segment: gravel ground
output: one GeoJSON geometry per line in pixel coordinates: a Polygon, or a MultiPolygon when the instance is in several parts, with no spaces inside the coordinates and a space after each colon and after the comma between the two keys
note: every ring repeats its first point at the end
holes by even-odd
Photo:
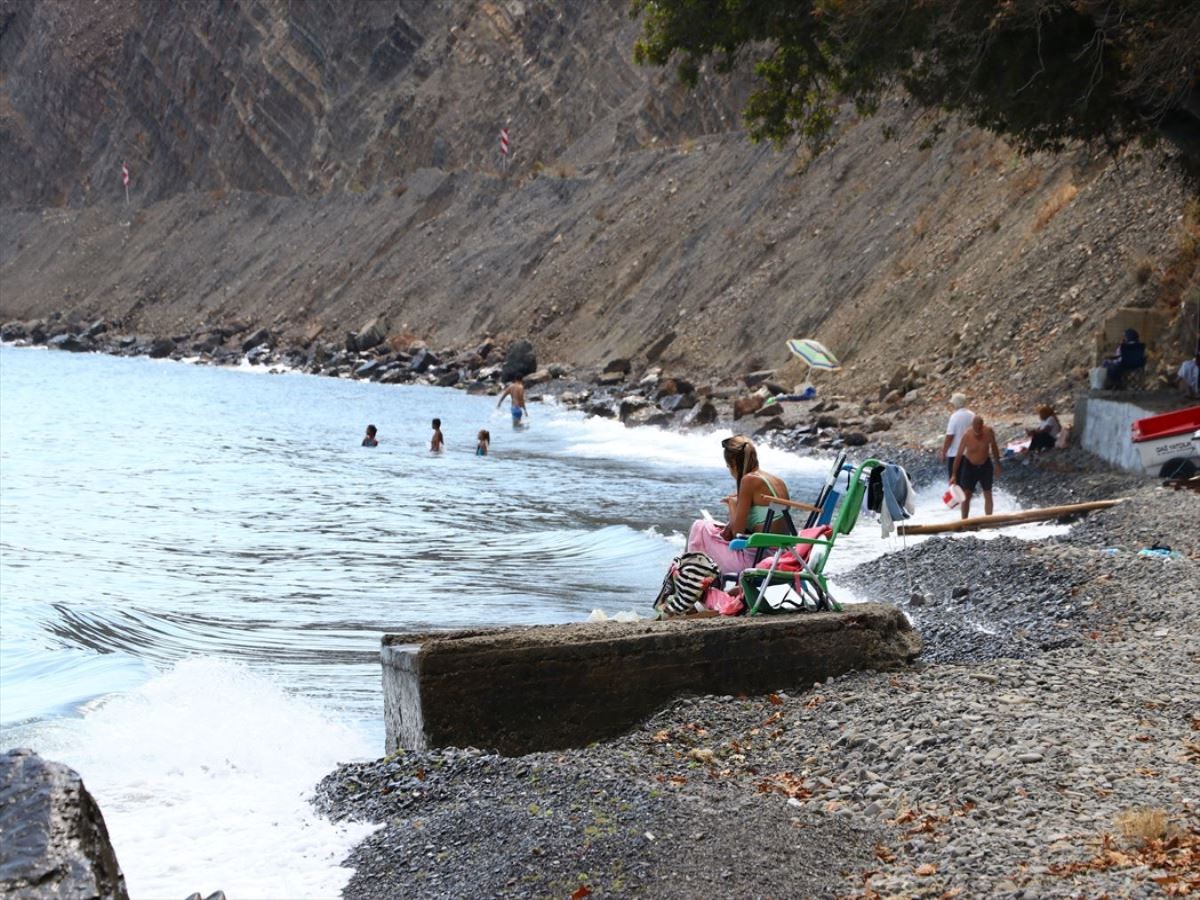
{"type": "MultiPolygon", "coordinates": [[[[1129,503],[1083,517],[1067,535],[1047,541],[935,539],[905,551],[923,598],[906,606],[928,644],[922,662],[902,674],[855,673],[799,692],[752,698],[708,697],[678,702],[621,739],[574,751],[506,758],[471,750],[446,750],[345,766],[320,783],[316,804],[330,815],[385,823],[348,860],[357,869],[345,896],[585,896],[723,897],[774,896],[1160,896],[1200,885],[1200,497],[1118,473],[1074,451],[1009,469],[1008,487],[1028,502],[1050,503],[1129,495],[1129,503]],[[1136,552],[1158,541],[1182,552],[1178,559],[1143,558],[1136,552]],[[1137,833],[1169,837],[1145,844],[1137,833]]],[[[886,558],[847,575],[860,593],[903,597],[904,570],[886,558]]],[[[936,461],[913,455],[909,471],[937,474],[936,461]]]]}

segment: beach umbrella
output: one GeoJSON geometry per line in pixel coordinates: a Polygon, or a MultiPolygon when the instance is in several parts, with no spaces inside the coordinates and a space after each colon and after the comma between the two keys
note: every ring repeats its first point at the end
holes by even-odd
{"type": "Polygon", "coordinates": [[[818,341],[811,339],[788,339],[787,345],[792,354],[804,361],[810,368],[821,369],[829,371],[840,371],[840,364],[834,354],[818,341]]]}

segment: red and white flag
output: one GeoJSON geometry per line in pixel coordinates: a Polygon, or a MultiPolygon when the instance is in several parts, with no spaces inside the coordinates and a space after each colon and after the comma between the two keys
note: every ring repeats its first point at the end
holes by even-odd
{"type": "Polygon", "coordinates": [[[503,156],[507,157],[509,154],[509,133],[507,128],[501,128],[499,135],[500,151],[503,156]]]}
{"type": "Polygon", "coordinates": [[[130,175],[129,170],[127,164],[123,162],[122,167],[122,180],[124,186],[128,187],[130,180],[130,175]]]}

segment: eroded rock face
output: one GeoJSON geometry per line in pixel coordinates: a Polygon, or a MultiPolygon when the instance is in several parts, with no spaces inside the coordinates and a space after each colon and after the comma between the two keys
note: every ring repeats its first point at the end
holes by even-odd
{"type": "Polygon", "coordinates": [[[0,757],[0,895],[10,898],[111,898],[128,900],[128,892],[100,810],[76,772],[65,765],[48,761],[29,749],[12,749],[0,757]]]}

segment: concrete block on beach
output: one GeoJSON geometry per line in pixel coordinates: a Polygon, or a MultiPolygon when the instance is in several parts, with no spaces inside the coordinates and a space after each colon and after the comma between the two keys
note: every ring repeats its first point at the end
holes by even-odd
{"type": "Polygon", "coordinates": [[[845,612],[751,617],[690,619],[625,623],[610,622],[383,636],[382,647],[387,751],[450,746],[475,746],[514,755],[540,750],[577,747],[623,733],[678,696],[708,694],[750,694],[809,687],[815,682],[853,670],[902,668],[920,653],[921,639],[898,608],[882,604],[856,604],[845,612]]]}

